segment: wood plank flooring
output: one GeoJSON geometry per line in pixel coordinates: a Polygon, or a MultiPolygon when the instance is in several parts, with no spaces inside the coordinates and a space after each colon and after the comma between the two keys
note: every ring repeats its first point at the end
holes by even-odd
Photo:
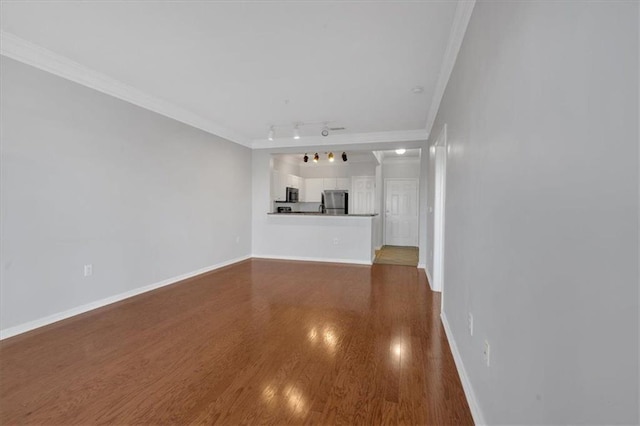
{"type": "Polygon", "coordinates": [[[253,259],[169,286],[0,342],[0,424],[186,424],[190,423],[247,424],[473,424],[439,316],[439,296],[429,290],[424,273],[412,267],[388,265],[361,266],[253,259]]]}

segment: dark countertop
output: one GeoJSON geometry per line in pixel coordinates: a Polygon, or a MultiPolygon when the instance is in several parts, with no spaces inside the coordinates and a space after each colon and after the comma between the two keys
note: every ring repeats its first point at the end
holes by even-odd
{"type": "Polygon", "coordinates": [[[322,216],[335,218],[344,217],[373,217],[379,214],[357,214],[335,215],[330,215],[325,213],[315,212],[284,212],[282,213],[267,213],[268,215],[281,216],[322,216]]]}

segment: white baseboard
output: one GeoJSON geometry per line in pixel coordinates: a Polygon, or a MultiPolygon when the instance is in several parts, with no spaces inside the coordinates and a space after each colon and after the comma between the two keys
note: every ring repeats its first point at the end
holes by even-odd
{"type": "Polygon", "coordinates": [[[2,330],[0,330],[0,340],[4,339],[36,329],[95,309],[150,291],[214,270],[251,258],[252,257],[248,255],[226,261],[178,276],[112,296],[67,310],[25,323],[2,330]]]}
{"type": "Polygon", "coordinates": [[[486,425],[478,402],[467,374],[454,338],[445,314],[441,311],[441,319],[452,353],[456,366],[470,409],[475,425],[486,425]]]}
{"type": "Polygon", "coordinates": [[[338,259],[326,258],[306,257],[292,256],[270,255],[255,254],[251,256],[254,258],[261,259],[287,260],[298,261],[306,261],[319,262],[338,263],[355,264],[366,265],[372,265],[372,261],[361,260],[353,259],[338,259]]]}
{"type": "Polygon", "coordinates": [[[427,267],[425,266],[424,268],[426,273],[430,289],[433,291],[433,282],[429,271],[427,267]]]}
{"type": "Polygon", "coordinates": [[[377,251],[381,250],[382,246],[382,245],[375,247],[374,250],[377,251]]]}

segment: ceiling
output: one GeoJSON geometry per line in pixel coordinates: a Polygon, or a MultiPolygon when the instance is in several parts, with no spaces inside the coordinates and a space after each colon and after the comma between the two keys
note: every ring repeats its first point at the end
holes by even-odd
{"type": "Polygon", "coordinates": [[[66,67],[68,76],[82,83],[112,94],[243,144],[254,147],[317,145],[322,122],[329,122],[329,127],[346,127],[345,131],[335,131],[326,139],[341,140],[393,141],[426,138],[429,117],[434,117],[448,77],[445,65],[455,59],[457,48],[451,46],[460,31],[458,1],[388,1],[384,2],[286,1],[225,2],[163,1],[108,2],[102,1],[65,2],[49,1],[18,2],[2,1],[1,25],[4,55],[16,57],[15,50],[38,67],[37,55],[48,56],[49,70],[66,67]],[[300,126],[301,139],[291,142],[292,124],[296,122],[311,123],[300,126]],[[276,141],[266,141],[270,125],[275,125],[276,141]],[[423,87],[423,93],[412,93],[415,86],[423,87]],[[100,86],[111,85],[106,91],[100,86]]]}

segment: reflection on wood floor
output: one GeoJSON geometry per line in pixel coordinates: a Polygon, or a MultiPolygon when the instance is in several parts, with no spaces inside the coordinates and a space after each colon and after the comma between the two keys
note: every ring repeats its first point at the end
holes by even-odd
{"type": "Polygon", "coordinates": [[[472,419],[439,316],[439,295],[430,291],[423,270],[390,265],[365,266],[265,260],[249,260],[170,286],[166,287],[0,342],[0,424],[30,423],[35,424],[162,424],[171,423],[270,424],[333,423],[358,424],[404,423],[411,424],[472,424],[472,419]]]}
{"type": "Polygon", "coordinates": [[[396,246],[385,245],[379,250],[377,250],[374,262],[376,264],[381,264],[400,265],[417,267],[418,263],[418,247],[396,246]]]}

